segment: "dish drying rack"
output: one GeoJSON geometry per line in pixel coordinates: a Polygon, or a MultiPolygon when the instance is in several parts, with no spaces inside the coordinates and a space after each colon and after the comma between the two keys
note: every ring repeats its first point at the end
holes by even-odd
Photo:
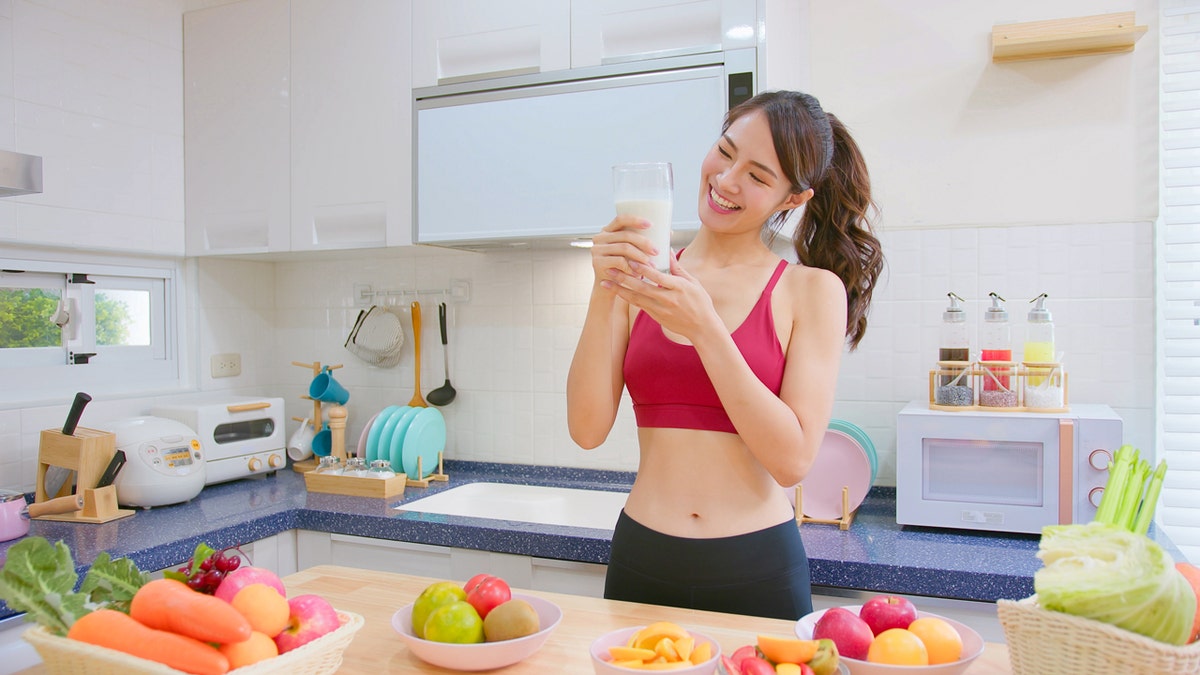
{"type": "MultiPolygon", "coordinates": [[[[388,498],[403,494],[405,487],[428,487],[431,482],[447,482],[450,478],[444,473],[443,452],[439,450],[437,470],[421,479],[410,479],[405,473],[397,471],[395,476],[385,479],[369,477],[322,474],[316,472],[317,460],[311,459],[294,463],[292,469],[303,474],[307,491],[314,492],[376,498],[388,498]]],[[[329,429],[331,433],[331,454],[344,462],[346,458],[345,428],[348,411],[344,406],[334,405],[329,408],[329,429]]],[[[315,432],[322,431],[322,402],[304,394],[301,398],[313,401],[314,410],[312,420],[315,432]]],[[[340,369],[344,364],[324,365],[319,362],[307,363],[293,361],[292,365],[311,369],[315,378],[324,369],[340,369]]],[[[418,476],[425,473],[421,458],[417,457],[418,476]]],[[[305,422],[302,418],[292,417],[294,421],[305,422]]]]}
{"type": "Polygon", "coordinates": [[[857,510],[852,511],[849,507],[849,486],[842,486],[841,516],[837,518],[831,519],[822,519],[814,518],[804,515],[802,505],[802,485],[796,485],[795,490],[795,498],[794,503],[797,525],[801,526],[806,523],[837,525],[840,530],[848,530],[854,519],[857,510]]]}

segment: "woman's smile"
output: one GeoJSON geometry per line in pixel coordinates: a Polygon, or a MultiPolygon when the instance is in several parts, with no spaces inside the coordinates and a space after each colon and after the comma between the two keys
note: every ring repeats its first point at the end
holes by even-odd
{"type": "Polygon", "coordinates": [[[709,194],[709,204],[712,209],[718,213],[723,214],[728,214],[738,211],[741,207],[722,197],[715,188],[710,187],[709,194]]]}

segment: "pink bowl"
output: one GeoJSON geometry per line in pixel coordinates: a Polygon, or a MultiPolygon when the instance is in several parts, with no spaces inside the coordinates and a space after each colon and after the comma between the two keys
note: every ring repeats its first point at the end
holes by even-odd
{"type": "MultiPolygon", "coordinates": [[[[609,662],[609,648],[613,646],[623,646],[633,634],[645,626],[635,626],[610,632],[594,640],[590,648],[590,654],[596,675],[629,675],[645,671],[615,666],[609,662]]],[[[695,638],[697,645],[707,642],[712,644],[712,654],[709,660],[695,666],[670,670],[669,673],[687,675],[711,675],[716,671],[721,652],[720,644],[710,637],[691,630],[687,631],[695,638]]]]}
{"type": "Polygon", "coordinates": [[[392,616],[392,626],[411,651],[420,659],[433,665],[457,671],[477,671],[501,668],[521,661],[535,653],[546,641],[551,633],[561,621],[563,614],[561,608],[554,603],[536,596],[513,593],[512,598],[527,601],[538,614],[541,630],[531,635],[506,641],[469,644],[444,643],[425,640],[415,636],[412,629],[412,603],[401,608],[392,616]]]}
{"type": "MultiPolygon", "coordinates": [[[[983,652],[984,644],[982,637],[977,631],[962,623],[946,617],[918,610],[917,617],[934,617],[942,619],[953,626],[963,640],[963,657],[953,663],[925,666],[906,666],[875,663],[841,656],[840,663],[847,665],[850,675],[960,675],[966,671],[972,662],[983,652]]],[[[794,632],[801,639],[811,639],[814,627],[826,610],[819,610],[804,616],[796,622],[794,632]]],[[[843,607],[857,615],[862,605],[852,605],[843,607]]]]}

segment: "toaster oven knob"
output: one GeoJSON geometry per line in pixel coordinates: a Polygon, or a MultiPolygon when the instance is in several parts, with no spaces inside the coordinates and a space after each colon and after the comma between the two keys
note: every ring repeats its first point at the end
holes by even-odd
{"type": "Polygon", "coordinates": [[[1107,470],[1112,458],[1112,454],[1107,450],[1103,448],[1099,448],[1092,451],[1089,456],[1089,462],[1092,468],[1100,471],[1107,470]]]}
{"type": "Polygon", "coordinates": [[[1098,508],[1100,504],[1104,490],[1104,487],[1094,487],[1088,494],[1088,500],[1093,506],[1098,508]]]}
{"type": "Polygon", "coordinates": [[[269,456],[268,461],[268,465],[272,468],[278,468],[282,466],[284,462],[282,456],[273,453],[269,456]]]}
{"type": "Polygon", "coordinates": [[[248,463],[248,468],[251,472],[255,472],[259,471],[262,467],[262,461],[256,457],[251,457],[248,463]]]}

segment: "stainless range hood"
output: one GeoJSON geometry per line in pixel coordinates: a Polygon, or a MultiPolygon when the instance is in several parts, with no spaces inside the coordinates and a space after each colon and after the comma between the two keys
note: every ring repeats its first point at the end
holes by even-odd
{"type": "Polygon", "coordinates": [[[0,149],[0,197],[8,197],[21,195],[42,193],[42,157],[0,149]]]}

